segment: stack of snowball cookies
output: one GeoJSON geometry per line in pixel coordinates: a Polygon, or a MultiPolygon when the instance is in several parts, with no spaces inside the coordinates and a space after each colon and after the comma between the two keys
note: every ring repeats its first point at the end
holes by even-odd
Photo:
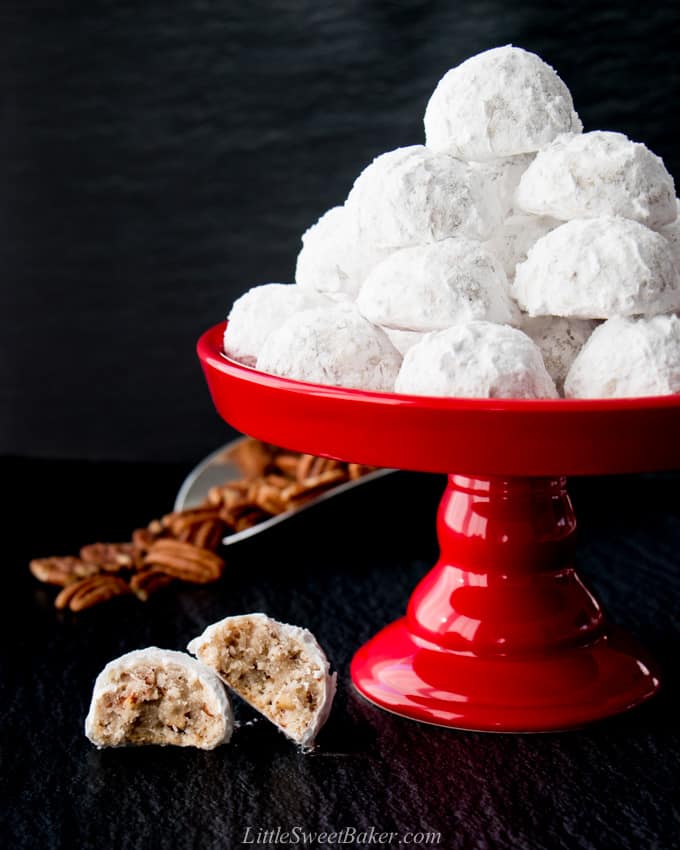
{"type": "Polygon", "coordinates": [[[544,399],[652,396],[680,393],[680,223],[673,179],[658,156],[620,133],[601,131],[584,132],[568,89],[554,70],[534,54],[506,45],[474,56],[446,73],[431,96],[424,116],[425,144],[395,149],[377,157],[357,178],[344,204],[330,209],[303,234],[294,283],[255,286],[234,303],[223,340],[227,356],[268,373],[313,383],[376,391],[431,396],[544,399]]]}

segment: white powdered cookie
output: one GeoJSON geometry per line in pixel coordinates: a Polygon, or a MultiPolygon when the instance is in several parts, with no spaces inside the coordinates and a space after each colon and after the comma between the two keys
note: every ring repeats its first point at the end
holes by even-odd
{"type": "Polygon", "coordinates": [[[507,218],[489,240],[485,244],[494,255],[500,259],[508,280],[513,281],[517,265],[525,260],[530,249],[539,239],[561,224],[558,220],[545,216],[537,216],[518,214],[513,214],[507,218]]]}
{"type": "Polygon", "coordinates": [[[424,332],[443,329],[456,323],[480,320],[501,323],[512,323],[517,317],[517,308],[510,296],[507,279],[499,261],[479,242],[459,237],[455,237],[430,244],[406,248],[392,254],[371,272],[361,289],[357,302],[360,312],[373,323],[391,328],[424,332]]]}
{"type": "Polygon", "coordinates": [[[582,131],[582,124],[574,109],[570,92],[554,70],[535,54],[508,45],[480,53],[447,72],[438,84],[428,103],[424,119],[427,146],[436,151],[445,151],[463,159],[483,161],[537,151],[549,143],[561,133],[582,131]]]}
{"type": "Polygon", "coordinates": [[[229,321],[224,337],[223,345],[225,353],[232,358],[249,366],[254,366],[262,346],[271,332],[290,316],[302,310],[325,306],[332,303],[320,293],[291,284],[268,283],[254,287],[234,302],[228,317],[229,321]]]}
{"type": "Polygon", "coordinates": [[[637,222],[619,217],[576,219],[558,227],[537,241],[531,249],[525,262],[518,265],[512,290],[521,307],[531,316],[546,315],[581,318],[608,318],[613,316],[648,315],[672,311],[680,307],[680,280],[674,267],[670,245],[664,237],[637,222]]]}
{"type": "Polygon", "coordinates": [[[90,707],[85,723],[85,734],[98,748],[145,744],[191,746],[208,750],[229,741],[233,728],[233,717],[230,702],[223,685],[213,671],[183,653],[151,647],[128,653],[108,663],[96,679],[90,707]]]}
{"type": "Polygon", "coordinates": [[[391,393],[401,361],[401,356],[381,329],[373,325],[361,316],[353,304],[336,304],[329,308],[304,311],[292,316],[270,335],[263,346],[257,361],[257,369],[273,374],[306,382],[391,393]]]}
{"type": "Polygon", "coordinates": [[[374,266],[388,255],[388,251],[380,248],[360,230],[354,212],[344,205],[329,210],[301,236],[303,245],[297,259],[295,279],[300,286],[321,292],[337,300],[354,300],[363,281],[374,266]]]}
{"type": "Polygon", "coordinates": [[[563,220],[609,215],[620,216],[638,221],[654,229],[675,220],[676,214],[674,181],[666,169],[662,160],[642,144],[631,141],[621,133],[596,131],[582,134],[561,136],[540,152],[522,176],[515,198],[515,205],[522,210],[538,215],[546,215],[563,220]]]}
{"type": "Polygon", "coordinates": [[[331,675],[328,659],[313,635],[307,630],[279,622],[260,612],[226,618],[208,627],[202,635],[189,642],[188,649],[203,663],[214,669],[222,680],[248,703],[278,727],[283,733],[303,747],[311,747],[321,728],[329,716],[336,689],[336,673],[331,675]]]}
{"type": "Polygon", "coordinates": [[[471,322],[427,335],[407,352],[395,385],[396,392],[410,394],[432,396],[539,399],[559,397],[556,388],[544,365],[539,349],[525,333],[511,327],[484,322],[471,322]]]}
{"type": "Polygon", "coordinates": [[[563,390],[565,378],[575,358],[595,328],[597,323],[591,320],[561,318],[549,316],[524,317],[520,328],[536,343],[541,352],[545,366],[559,392],[563,390]]]}
{"type": "Polygon", "coordinates": [[[393,249],[437,241],[454,235],[483,240],[490,236],[503,218],[500,202],[492,185],[478,172],[462,161],[444,153],[435,153],[419,145],[389,151],[379,156],[358,176],[345,204],[357,217],[360,229],[380,247],[393,249]]]}
{"type": "Polygon", "coordinates": [[[675,315],[660,315],[650,318],[613,318],[596,328],[572,365],[565,382],[565,395],[575,398],[632,397],[665,395],[680,393],[680,319],[675,315]]]}

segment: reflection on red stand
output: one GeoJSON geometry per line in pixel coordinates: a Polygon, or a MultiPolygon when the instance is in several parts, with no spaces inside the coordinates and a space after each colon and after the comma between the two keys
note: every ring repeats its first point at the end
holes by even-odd
{"type": "Polygon", "coordinates": [[[645,700],[658,689],[658,679],[641,651],[607,625],[598,604],[579,579],[573,567],[575,519],[563,478],[474,478],[452,475],[439,508],[438,529],[442,557],[414,591],[405,617],[385,628],[356,654],[352,664],[352,678],[360,693],[380,706],[414,719],[461,728],[495,731],[543,731],[568,728],[620,712],[645,700]]]}

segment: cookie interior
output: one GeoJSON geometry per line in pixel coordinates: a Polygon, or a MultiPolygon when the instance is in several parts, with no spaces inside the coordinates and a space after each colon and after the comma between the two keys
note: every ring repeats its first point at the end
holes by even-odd
{"type": "Polygon", "coordinates": [[[236,618],[225,624],[198,650],[198,657],[205,664],[216,670],[218,674],[231,688],[293,739],[299,742],[316,719],[324,698],[325,673],[304,642],[294,635],[288,634],[275,623],[262,618],[236,618]]]}
{"type": "Polygon", "coordinates": [[[225,730],[225,721],[215,704],[214,696],[199,679],[190,676],[178,665],[169,664],[162,667],[149,663],[115,672],[109,687],[101,694],[95,705],[91,733],[92,737],[99,746],[119,746],[125,744],[154,744],[211,748],[222,740],[225,730]]]}

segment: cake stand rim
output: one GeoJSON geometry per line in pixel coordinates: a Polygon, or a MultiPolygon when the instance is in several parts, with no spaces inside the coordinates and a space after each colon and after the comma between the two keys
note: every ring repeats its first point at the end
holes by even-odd
{"type": "Polygon", "coordinates": [[[228,358],[222,351],[222,339],[227,323],[222,321],[205,331],[197,342],[197,352],[220,417],[246,434],[300,451],[391,468],[475,476],[536,477],[647,472],[680,469],[680,394],[634,398],[558,400],[447,398],[382,393],[308,383],[265,373],[228,358]]]}
{"type": "Polygon", "coordinates": [[[228,323],[223,321],[212,326],[200,336],[197,346],[199,358],[230,377],[237,378],[265,387],[342,400],[350,400],[387,406],[408,404],[426,409],[453,412],[465,411],[514,412],[534,410],[554,414],[572,412],[612,413],[625,410],[680,409],[680,393],[650,396],[610,398],[548,399],[447,397],[382,392],[321,384],[273,375],[242,363],[231,358],[222,351],[221,344],[215,346],[215,338],[222,339],[228,323]]]}

